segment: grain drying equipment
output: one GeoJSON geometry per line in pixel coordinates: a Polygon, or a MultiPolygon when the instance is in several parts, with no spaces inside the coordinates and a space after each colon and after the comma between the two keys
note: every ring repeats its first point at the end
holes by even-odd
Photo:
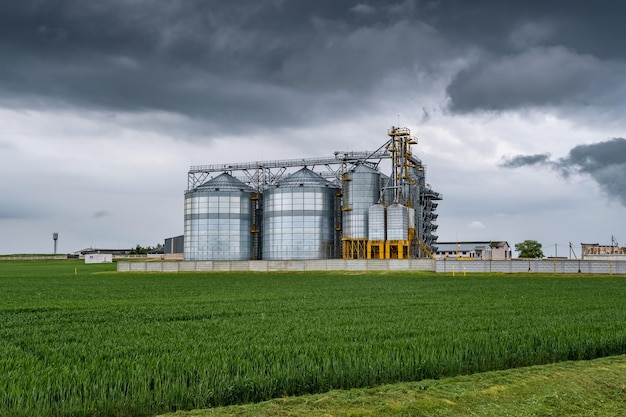
{"type": "Polygon", "coordinates": [[[333,157],[192,166],[188,174],[188,188],[185,194],[184,256],[186,260],[256,260],[345,259],[401,259],[431,257],[436,250],[436,207],[442,197],[425,182],[425,168],[420,159],[413,155],[411,148],[417,141],[407,128],[392,127],[388,132],[389,140],[375,152],[336,152],[333,157]],[[380,171],[388,165],[389,176],[380,171]]]}

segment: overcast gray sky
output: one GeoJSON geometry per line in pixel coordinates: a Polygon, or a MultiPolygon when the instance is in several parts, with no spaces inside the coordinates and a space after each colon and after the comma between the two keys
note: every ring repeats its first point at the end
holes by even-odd
{"type": "Polygon", "coordinates": [[[409,127],[420,141],[414,150],[427,166],[427,181],[445,196],[438,209],[439,240],[507,240],[511,245],[529,238],[542,242],[546,255],[567,255],[569,242],[609,244],[612,235],[626,245],[626,97],[625,5],[618,1],[567,1],[437,0],[375,1],[202,0],[168,1],[0,0],[0,253],[52,253],[52,232],[59,232],[59,253],[69,253],[87,247],[124,247],[154,245],[183,232],[183,201],[189,165],[334,155],[334,150],[372,150],[386,141],[386,129],[398,124],[409,127]]]}

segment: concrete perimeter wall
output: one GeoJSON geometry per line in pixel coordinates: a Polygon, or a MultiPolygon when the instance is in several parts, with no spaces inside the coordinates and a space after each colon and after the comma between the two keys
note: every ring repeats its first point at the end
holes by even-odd
{"type": "Polygon", "coordinates": [[[52,255],[48,256],[0,256],[0,261],[4,261],[25,260],[64,260],[68,259],[68,255],[52,255]]]}
{"type": "Polygon", "coordinates": [[[350,260],[331,259],[327,260],[258,261],[141,261],[135,262],[117,261],[117,270],[121,272],[176,272],[231,271],[358,271],[432,271],[440,273],[487,273],[491,272],[510,273],[564,273],[605,274],[626,274],[626,261],[568,260],[524,260],[518,259],[502,261],[451,261],[422,259],[404,260],[350,260]]]}
{"type": "Polygon", "coordinates": [[[336,271],[340,270],[369,271],[410,270],[435,271],[434,261],[427,259],[399,260],[351,260],[329,259],[327,260],[303,260],[281,261],[194,261],[172,262],[131,262],[117,261],[117,270],[121,272],[188,272],[211,271],[258,271],[262,272],[273,271],[336,271]]]}
{"type": "Polygon", "coordinates": [[[563,259],[559,260],[529,259],[512,259],[514,260],[474,261],[458,261],[454,260],[450,261],[436,261],[436,272],[447,273],[461,273],[482,272],[521,273],[569,273],[600,274],[626,274],[626,261],[594,260],[573,260],[563,259]]]}

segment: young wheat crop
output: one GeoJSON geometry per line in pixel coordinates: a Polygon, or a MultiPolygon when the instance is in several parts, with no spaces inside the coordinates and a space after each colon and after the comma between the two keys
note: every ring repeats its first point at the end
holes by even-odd
{"type": "Polygon", "coordinates": [[[411,272],[379,274],[300,273],[152,274],[102,272],[108,267],[80,265],[81,271],[75,276],[73,262],[60,261],[37,263],[2,263],[0,269],[0,416],[124,415],[147,416],[168,411],[265,400],[273,397],[440,377],[521,366],[626,353],[626,279],[617,277],[466,276],[456,277],[411,272]]]}

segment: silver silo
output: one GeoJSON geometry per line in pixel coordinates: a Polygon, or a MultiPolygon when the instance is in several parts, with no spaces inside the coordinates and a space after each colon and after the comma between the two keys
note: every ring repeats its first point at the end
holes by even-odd
{"type": "Polygon", "coordinates": [[[371,206],[368,210],[368,236],[370,241],[382,241],[386,240],[385,213],[385,206],[382,204],[376,204],[371,206]]]}
{"type": "Polygon", "coordinates": [[[400,204],[394,203],[387,208],[387,240],[394,241],[392,240],[404,241],[408,240],[408,230],[409,226],[408,211],[407,207],[400,204]]]}
{"type": "Polygon", "coordinates": [[[344,199],[344,205],[342,226],[344,239],[368,239],[368,209],[378,202],[380,194],[380,173],[374,169],[364,165],[358,165],[355,169],[345,174],[343,191],[344,199]]]}
{"type": "Polygon", "coordinates": [[[249,260],[252,256],[251,209],[251,196],[254,190],[226,172],[185,193],[184,260],[249,260]]]}
{"type": "Polygon", "coordinates": [[[322,177],[305,167],[283,179],[274,187],[263,192],[263,232],[262,259],[269,260],[324,259],[334,257],[334,227],[336,188],[322,177]]]}

